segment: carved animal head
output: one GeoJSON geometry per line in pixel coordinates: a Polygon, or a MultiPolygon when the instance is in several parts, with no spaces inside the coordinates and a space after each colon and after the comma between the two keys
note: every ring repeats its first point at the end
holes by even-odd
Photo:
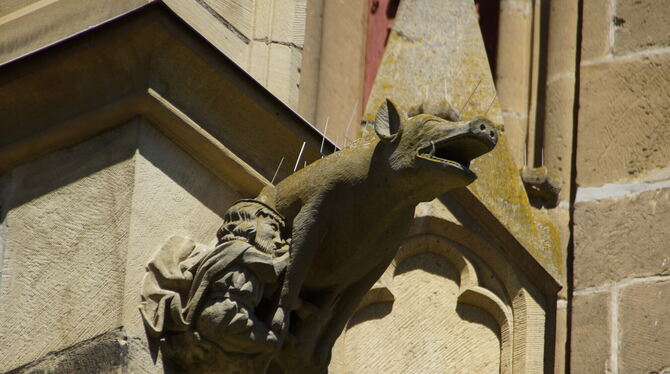
{"type": "Polygon", "coordinates": [[[484,118],[476,118],[472,120],[455,122],[428,114],[419,114],[403,121],[393,102],[387,100],[380,108],[377,114],[374,127],[381,144],[389,154],[390,167],[397,171],[404,171],[412,173],[414,177],[427,177],[439,188],[453,188],[467,185],[476,179],[476,174],[469,169],[472,160],[492,150],[497,143],[498,133],[490,121],[484,118]]]}

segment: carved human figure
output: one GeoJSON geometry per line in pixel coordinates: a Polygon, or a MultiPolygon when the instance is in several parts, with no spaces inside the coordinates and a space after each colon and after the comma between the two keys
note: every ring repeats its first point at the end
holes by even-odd
{"type": "Polygon", "coordinates": [[[214,249],[202,249],[188,239],[172,237],[149,264],[143,286],[141,311],[150,336],[160,339],[163,354],[182,371],[195,372],[219,372],[262,373],[273,355],[279,348],[279,339],[264,321],[268,318],[262,311],[272,309],[270,297],[277,287],[278,278],[285,266],[289,241],[282,236],[285,226],[283,217],[266,204],[252,200],[242,200],[231,207],[225,215],[223,224],[217,233],[218,243],[214,249]]]}

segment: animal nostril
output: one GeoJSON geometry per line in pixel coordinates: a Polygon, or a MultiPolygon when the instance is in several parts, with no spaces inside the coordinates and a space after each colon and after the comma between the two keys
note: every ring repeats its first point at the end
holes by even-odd
{"type": "Polygon", "coordinates": [[[485,130],[486,126],[483,124],[480,125],[480,130],[483,130],[481,131],[485,130]]]}
{"type": "Polygon", "coordinates": [[[492,138],[496,136],[495,135],[494,131],[490,131],[490,135],[492,138]]]}

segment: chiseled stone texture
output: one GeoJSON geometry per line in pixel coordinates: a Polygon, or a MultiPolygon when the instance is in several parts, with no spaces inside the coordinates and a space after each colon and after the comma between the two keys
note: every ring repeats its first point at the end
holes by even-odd
{"type": "MultiPolygon", "coordinates": [[[[422,104],[424,108],[437,107],[447,100],[467,119],[483,115],[492,104],[486,115],[495,125],[502,125],[501,106],[495,101],[496,93],[481,35],[474,3],[465,1],[402,0],[393,27],[365,112],[364,119],[372,123],[378,106],[388,98],[404,111],[422,104]],[[457,27],[445,27],[445,25],[460,25],[457,27]]],[[[552,276],[559,279],[564,268],[560,246],[558,232],[548,219],[534,213],[520,178],[518,166],[514,162],[508,136],[502,131],[494,150],[478,158],[472,164],[473,171],[478,175],[478,179],[468,187],[503,225],[552,276]]],[[[530,1],[508,2],[510,7],[521,6],[522,10],[530,7],[530,1]]],[[[508,133],[510,128],[505,123],[505,128],[508,133]]]]}
{"type": "Polygon", "coordinates": [[[615,33],[614,54],[623,54],[653,48],[666,47],[670,47],[670,34],[668,31],[668,25],[670,25],[670,7],[667,0],[616,0],[616,11],[612,22],[616,22],[615,33]]]}
{"type": "Polygon", "coordinates": [[[0,5],[0,62],[5,62],[26,54],[110,19],[132,10],[146,3],[148,0],[101,0],[86,2],[77,0],[41,1],[24,0],[3,0],[0,5]]]}
{"type": "Polygon", "coordinates": [[[670,189],[644,192],[638,195],[616,199],[576,203],[574,216],[575,250],[574,273],[575,285],[577,289],[605,284],[628,278],[670,273],[670,251],[668,247],[668,237],[664,228],[670,226],[670,189]]]}
{"type": "Polygon", "coordinates": [[[668,88],[670,81],[670,54],[627,58],[581,67],[581,88],[577,150],[577,183],[581,186],[595,186],[635,178],[646,171],[670,165],[670,128],[666,120],[670,115],[670,92],[668,88]]]}
{"type": "Polygon", "coordinates": [[[8,210],[5,218],[7,229],[4,246],[5,253],[0,290],[0,358],[0,371],[12,369],[38,359],[51,351],[57,351],[121,326],[122,297],[134,172],[132,157],[135,148],[130,126],[107,133],[85,143],[59,151],[18,167],[11,171],[11,189],[4,203],[8,210]]]}
{"type": "Polygon", "coordinates": [[[612,26],[611,5],[612,0],[589,0],[583,2],[582,40],[581,47],[581,57],[582,61],[586,61],[601,58],[608,54],[610,47],[610,30],[612,26]]]}
{"type": "Polygon", "coordinates": [[[611,366],[610,362],[611,326],[611,292],[600,292],[583,295],[575,295],[572,301],[572,316],[570,354],[570,370],[574,373],[608,373],[611,366]]]}
{"type": "Polygon", "coordinates": [[[363,309],[353,316],[344,339],[345,358],[338,364],[337,374],[360,373],[435,373],[439,372],[460,373],[500,373],[500,332],[497,322],[485,311],[471,306],[457,303],[459,273],[443,258],[434,254],[421,254],[404,260],[398,267],[393,281],[396,298],[392,305],[388,303],[373,304],[363,309]]]}
{"type": "Polygon", "coordinates": [[[42,374],[47,373],[70,374],[87,374],[120,373],[124,365],[128,346],[126,338],[121,330],[114,330],[77,344],[62,351],[52,353],[41,359],[11,371],[6,374],[42,374]]]}
{"type": "Polygon", "coordinates": [[[670,368],[670,280],[662,281],[647,281],[622,287],[619,296],[619,373],[646,373],[654,371],[659,371],[664,368],[670,368]]]}
{"type": "Polygon", "coordinates": [[[144,330],[142,322],[137,311],[142,280],[145,274],[145,266],[158,249],[173,235],[182,235],[204,244],[215,244],[216,239],[215,234],[221,223],[221,219],[227,208],[237,200],[244,197],[232,187],[214,176],[203,166],[165,137],[156,129],[142,120],[138,130],[138,150],[135,160],[135,173],[131,225],[128,229],[129,244],[126,263],[124,295],[124,326],[130,336],[144,336],[144,330]]]}
{"type": "Polygon", "coordinates": [[[218,178],[143,119],[136,120],[99,135],[73,147],[57,151],[16,168],[4,176],[3,209],[6,213],[2,235],[4,254],[0,292],[0,371],[13,370],[36,361],[64,365],[58,352],[74,349],[81,342],[123,327],[127,356],[124,364],[131,372],[162,373],[161,361],[152,362],[138,308],[141,282],[148,260],[172,234],[188,236],[201,243],[212,244],[226,206],[243,197],[235,188],[218,178]]]}

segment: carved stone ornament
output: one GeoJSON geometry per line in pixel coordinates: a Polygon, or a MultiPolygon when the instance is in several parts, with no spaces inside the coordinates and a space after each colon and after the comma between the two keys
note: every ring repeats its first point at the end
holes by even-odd
{"type": "Polygon", "coordinates": [[[488,120],[481,118],[457,122],[425,114],[419,114],[404,120],[392,102],[387,101],[379,108],[374,125],[376,137],[364,137],[347,148],[307,166],[274,186],[267,186],[256,199],[238,202],[230,208],[218,233],[218,245],[212,249],[202,248],[186,238],[171,238],[149,264],[143,286],[141,311],[149,334],[160,341],[165,358],[186,372],[251,373],[326,373],[333,345],[362,299],[391,263],[409,228],[417,203],[430,200],[453,189],[463,187],[474,181],[476,176],[469,168],[470,161],[492,150],[497,142],[497,131],[488,120]]]}

